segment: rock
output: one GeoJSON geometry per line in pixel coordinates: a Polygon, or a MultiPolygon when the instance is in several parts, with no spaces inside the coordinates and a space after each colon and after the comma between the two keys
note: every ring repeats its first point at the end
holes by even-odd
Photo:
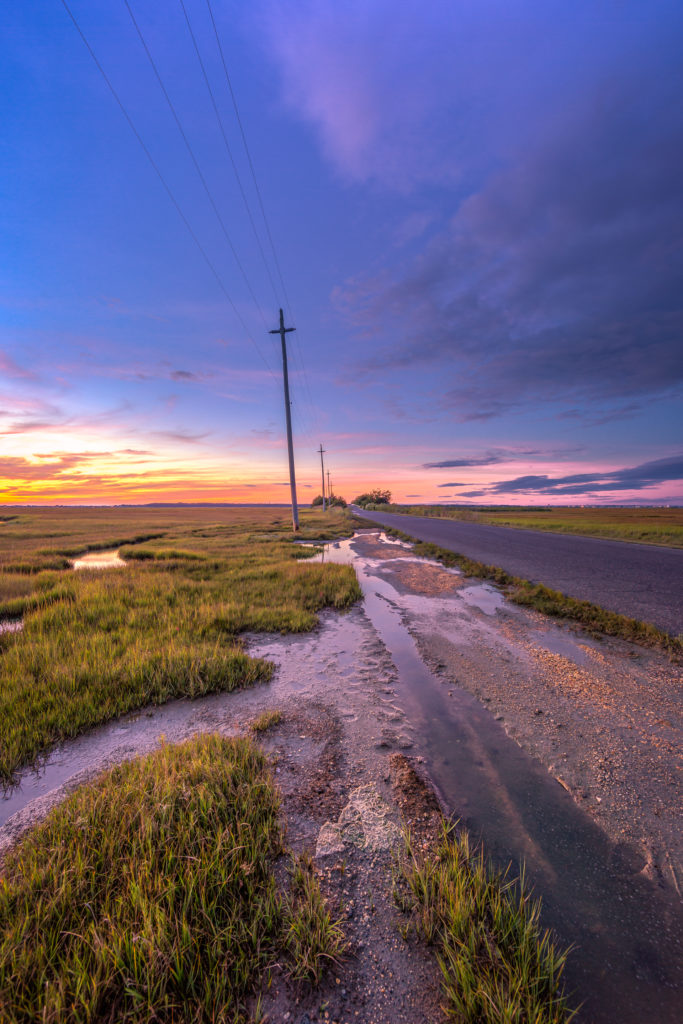
{"type": "Polygon", "coordinates": [[[352,792],[349,801],[342,811],[337,823],[326,822],[321,828],[316,845],[316,858],[342,854],[345,846],[351,845],[364,849],[374,851],[389,849],[400,841],[401,835],[400,830],[391,817],[392,809],[382,798],[373,784],[360,787],[352,792]]]}

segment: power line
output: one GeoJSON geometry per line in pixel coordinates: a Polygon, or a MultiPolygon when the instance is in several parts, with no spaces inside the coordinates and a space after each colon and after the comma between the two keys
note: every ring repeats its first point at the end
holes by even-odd
{"type": "Polygon", "coordinates": [[[162,185],[172,203],[226,298],[247,337],[256,350],[271,376],[275,379],[273,372],[267,360],[246,325],[216,268],[197,236],[141,136],[132,119],[110,80],[99,61],[66,0],[62,0],[63,5],[95,64],[162,185]]]}
{"type": "Polygon", "coordinates": [[[250,295],[258,310],[264,325],[266,324],[264,313],[253,289],[211,192],[192,147],[182,125],[174,105],[165,86],[140,27],[134,15],[128,0],[123,0],[142,45],[183,140],[220,226],[244,280],[250,295]]]}
{"type": "MultiPolygon", "coordinates": [[[[271,250],[274,263],[276,268],[289,316],[293,318],[292,307],[289,298],[268,218],[266,212],[254,165],[236,98],[232,85],[220,37],[212,8],[211,0],[207,0],[207,5],[227,84],[239,128],[253,183],[271,250]]],[[[303,373],[304,385],[308,401],[313,413],[312,422],[318,423],[318,415],[309,384],[308,375],[298,336],[295,339],[295,349],[303,373]]]]}
{"type": "Polygon", "coordinates": [[[228,71],[220,38],[214,16],[210,0],[206,0],[228,87],[236,116],[255,189],[278,276],[281,286],[286,305],[291,316],[291,306],[270,228],[266,214],[252,159],[235,96],[228,71]]]}
{"type": "Polygon", "coordinates": [[[221,116],[208,77],[188,14],[183,0],[179,0],[193,45],[211,101],[214,112],[230,161],[250,223],[270,281],[276,303],[278,298],[269,265],[266,259],[242,182],[227,137],[221,116]]]}

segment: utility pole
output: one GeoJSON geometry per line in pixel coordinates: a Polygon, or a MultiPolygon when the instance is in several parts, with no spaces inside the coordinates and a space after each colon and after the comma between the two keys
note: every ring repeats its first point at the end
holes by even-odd
{"type": "Polygon", "coordinates": [[[294,462],[292,436],[290,403],[288,377],[287,355],[285,334],[295,330],[295,328],[285,328],[283,310],[279,309],[279,315],[280,325],[278,329],[269,331],[273,334],[280,334],[281,339],[284,389],[289,466],[293,532],[297,532],[299,528],[299,523],[294,462]]]}
{"type": "Polygon", "coordinates": [[[322,443],[321,442],[319,451],[320,451],[321,464],[322,482],[322,503],[323,513],[326,509],[325,492],[325,475],[324,468],[323,455],[326,450],[323,449],[322,443]]]}
{"type": "Polygon", "coordinates": [[[327,473],[328,485],[328,499],[331,508],[332,506],[332,492],[330,480],[330,472],[328,469],[327,473]]]}

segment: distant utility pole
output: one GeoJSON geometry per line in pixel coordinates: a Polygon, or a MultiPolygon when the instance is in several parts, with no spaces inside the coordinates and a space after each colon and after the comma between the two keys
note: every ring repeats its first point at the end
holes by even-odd
{"type": "Polygon", "coordinates": [[[287,354],[285,334],[294,331],[296,328],[285,328],[284,323],[283,309],[279,309],[279,315],[280,325],[278,329],[269,331],[273,334],[280,334],[281,339],[284,389],[289,466],[293,532],[297,532],[299,528],[299,522],[292,438],[291,415],[288,378],[287,354]]]}
{"type": "Polygon", "coordinates": [[[321,442],[319,451],[320,451],[321,464],[322,482],[322,507],[324,512],[326,510],[325,491],[325,475],[324,468],[323,455],[326,450],[323,449],[322,443],[321,442]]]}
{"type": "Polygon", "coordinates": [[[332,492],[330,480],[330,472],[328,469],[327,473],[328,485],[328,498],[330,505],[331,508],[332,506],[332,492]]]}

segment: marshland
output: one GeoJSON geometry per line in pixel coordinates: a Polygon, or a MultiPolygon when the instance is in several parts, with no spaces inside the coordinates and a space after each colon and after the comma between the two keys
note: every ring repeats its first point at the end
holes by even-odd
{"type": "MultiPolygon", "coordinates": [[[[665,889],[637,863],[613,875],[620,814],[590,823],[566,766],[564,789],[525,750],[531,746],[520,711],[502,728],[484,702],[482,665],[465,666],[425,631],[420,613],[460,631],[458,658],[477,648],[496,674],[495,649],[485,650],[493,626],[543,638],[552,630],[582,658],[624,659],[621,650],[564,632],[539,613],[506,608],[494,588],[374,532],[349,540],[358,524],[343,510],[304,513],[297,545],[288,513],[278,508],[12,509],[1,530],[0,617],[22,627],[1,633],[0,762],[8,802],[31,777],[45,784],[0,831],[0,1004],[8,1021],[315,1021],[529,1021],[606,1020],[619,988],[636,1015],[662,984],[673,985],[670,957],[661,951],[675,928],[665,889]],[[661,959],[646,981],[631,973],[633,921],[650,930],[652,907],[661,920],[662,941],[646,954],[661,959]],[[52,765],[75,742],[93,743],[86,769],[50,784],[52,765]],[[106,568],[72,567],[87,552],[119,552],[106,568]],[[119,730],[121,742],[97,755],[98,738],[119,730]],[[610,950],[613,984],[592,963],[610,950]],[[167,736],[161,729],[165,707],[179,709],[167,736]],[[604,888],[591,912],[583,899],[596,883],[604,888]],[[145,745],[136,746],[137,722],[145,723],[145,745]],[[628,915],[617,919],[626,892],[628,915]]],[[[668,1020],[672,999],[662,996],[660,1020],[668,1020]]]]}

